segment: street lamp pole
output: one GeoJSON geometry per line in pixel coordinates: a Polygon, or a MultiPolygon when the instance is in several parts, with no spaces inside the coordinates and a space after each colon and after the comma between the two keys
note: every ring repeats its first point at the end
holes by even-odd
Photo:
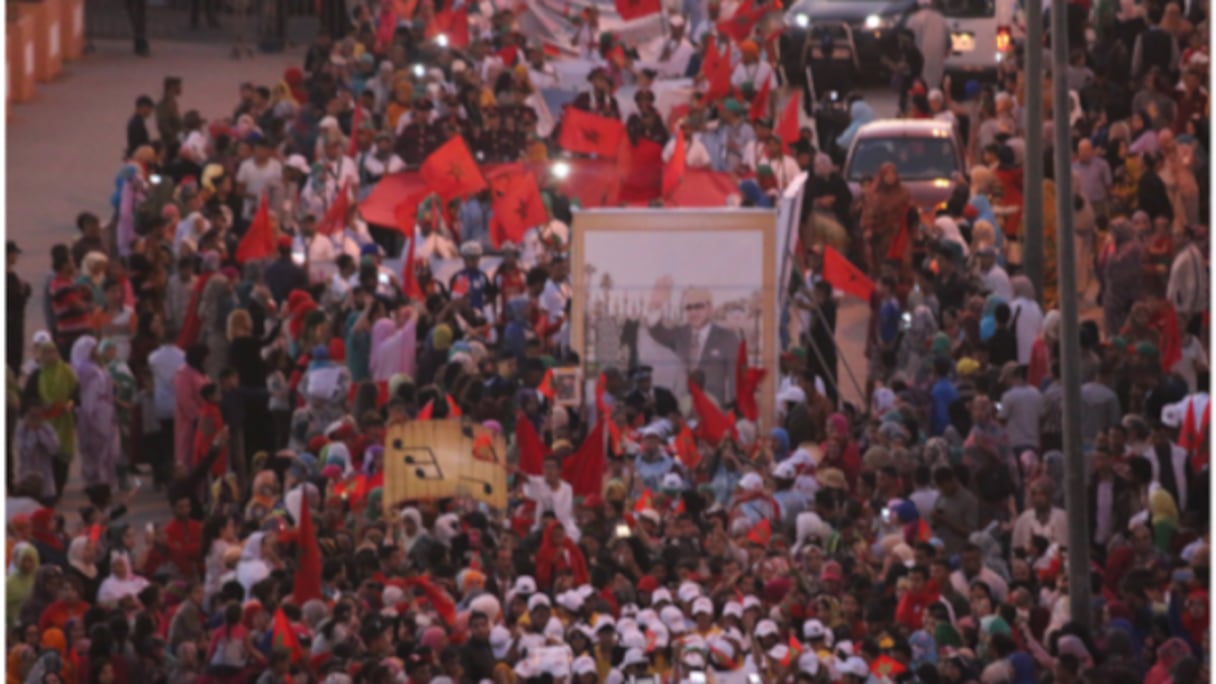
{"type": "Polygon", "coordinates": [[[1023,167],[1023,222],[1024,230],[1022,256],[1022,267],[1025,274],[1034,285],[1041,301],[1043,290],[1043,239],[1041,209],[1043,202],[1043,190],[1044,160],[1042,135],[1043,131],[1043,37],[1042,0],[1026,0],[1026,37],[1024,48],[1025,108],[1026,113],[1025,152],[1023,167]]]}

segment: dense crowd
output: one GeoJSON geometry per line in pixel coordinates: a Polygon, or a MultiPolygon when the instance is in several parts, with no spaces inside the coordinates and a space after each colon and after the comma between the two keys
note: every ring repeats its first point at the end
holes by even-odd
{"type": "MultiPolygon", "coordinates": [[[[662,39],[624,45],[585,11],[571,46],[527,42],[512,10],[469,15],[423,1],[410,24],[391,6],[356,9],[348,36],[324,36],[272,87],[242,84],[234,111],[210,120],[178,107],[186,82],[167,76],[160,98],[139,97],[107,215],[78,214],[78,239],[52,248],[46,282],[23,283],[13,269],[21,249],[8,241],[7,681],[11,684],[369,682],[658,682],[1189,683],[1209,680],[1208,204],[1207,3],[1069,4],[1080,38],[1068,74],[1074,150],[1076,270],[1083,307],[1081,397],[1091,539],[1067,538],[1051,156],[1041,209],[1021,205],[1024,145],[1026,84],[1010,59],[995,86],[953,87],[922,40],[941,14],[927,1],[892,66],[903,116],[953,121],[971,165],[935,216],[919,211],[891,164],[854,192],[808,130],[786,137],[755,101],[779,90],[775,48],[762,11],[741,36],[728,3],[694,2],[666,19],[662,39]],[[585,408],[557,405],[550,371],[579,363],[569,335],[571,200],[551,177],[540,179],[546,218],[513,243],[495,237],[492,193],[426,198],[395,226],[367,224],[357,207],[385,177],[417,168],[456,135],[480,163],[542,161],[559,155],[561,112],[549,112],[541,91],[557,83],[554,56],[572,53],[594,65],[571,107],[620,121],[617,87],[638,86],[624,129],[631,145],[647,139],[696,167],[734,174],[744,204],[766,206],[795,182],[805,185],[800,237],[784,313],[775,416],[736,420],[746,397],[710,407],[655,386],[649,367],[606,368],[585,408]],[[384,501],[384,432],[403,421],[460,417],[508,437],[511,495],[505,511],[472,500],[384,501]],[[835,330],[845,299],[825,264],[842,254],[872,282],[864,367],[842,374],[835,330]],[[702,72],[707,61],[731,80],[720,93],[710,73],[674,119],[658,113],[652,84],[702,72]],[[1091,545],[1092,616],[1071,616],[1066,548],[1091,545]],[[125,521],[144,472],[172,516],[138,531],[125,521]],[[1043,225],[1047,271],[1038,287],[1020,272],[1024,224],[1043,225]],[[591,486],[572,487],[569,467],[600,439],[607,455],[591,486]],[[80,511],[60,505],[74,465],[89,501],[80,511]],[[454,14],[474,33],[468,46],[435,39],[454,14]],[[27,331],[25,309],[37,287],[45,325],[27,331]],[[463,262],[444,283],[431,270],[444,259],[463,262]]],[[[853,125],[832,142],[843,146],[874,110],[852,96],[853,125]]]]}

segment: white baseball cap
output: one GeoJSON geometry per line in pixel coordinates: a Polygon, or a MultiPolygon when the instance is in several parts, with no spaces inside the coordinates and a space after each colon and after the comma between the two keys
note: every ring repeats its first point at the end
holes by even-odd
{"type": "Polygon", "coordinates": [[[531,611],[541,606],[547,607],[551,607],[551,603],[549,599],[546,595],[537,593],[531,596],[528,601],[528,610],[531,611]]]}
{"type": "Polygon", "coordinates": [[[701,586],[695,583],[685,581],[678,587],[677,595],[682,603],[686,603],[691,602],[701,596],[701,586]]]}
{"type": "Polygon", "coordinates": [[[815,619],[811,619],[804,622],[803,627],[803,634],[806,639],[811,640],[821,639],[825,637],[826,633],[826,629],[820,620],[815,619]]]}
{"type": "Polygon", "coordinates": [[[767,651],[766,655],[774,660],[783,661],[789,654],[789,647],[785,644],[781,644],[779,643],[767,651]]]}
{"type": "Polygon", "coordinates": [[[742,606],[743,612],[753,608],[759,610],[763,607],[759,599],[753,595],[746,595],[742,602],[742,606]]]}
{"type": "Polygon", "coordinates": [[[627,649],[645,649],[647,642],[646,636],[639,630],[635,628],[621,633],[620,644],[627,649]]]}
{"type": "Polygon", "coordinates": [[[763,484],[763,480],[760,475],[753,472],[750,472],[741,477],[738,483],[738,487],[746,491],[753,491],[762,488],[763,484]]]}
{"type": "Polygon", "coordinates": [[[853,675],[864,679],[869,677],[870,673],[869,668],[865,660],[856,656],[851,656],[845,661],[837,663],[837,673],[841,675],[853,675]]]}
{"type": "Polygon", "coordinates": [[[699,597],[693,603],[692,610],[692,614],[694,617],[701,614],[707,614],[712,617],[714,613],[714,609],[712,600],[706,597],[699,597]]]}
{"type": "Polygon", "coordinates": [[[648,664],[648,659],[640,648],[631,648],[626,651],[622,663],[622,667],[628,667],[632,665],[644,664],[648,664]]]}
{"type": "Polygon", "coordinates": [[[529,596],[537,592],[537,585],[534,577],[523,575],[517,578],[511,590],[511,594],[529,596]]]}
{"type": "Polygon", "coordinates": [[[672,596],[670,591],[665,587],[660,587],[651,593],[651,604],[656,605],[662,602],[672,602],[672,596]]]}
{"type": "Polygon", "coordinates": [[[680,609],[673,605],[664,607],[660,613],[660,618],[663,624],[673,633],[682,633],[687,630],[687,627],[684,615],[680,609]]]}
{"type": "Polygon", "coordinates": [[[775,464],[771,470],[771,475],[775,478],[783,480],[793,479],[796,475],[796,468],[788,459],[775,464]]]}
{"type": "Polygon", "coordinates": [[[775,622],[769,619],[759,621],[755,631],[755,636],[759,638],[767,636],[776,636],[779,634],[779,630],[775,622]]]}
{"type": "Polygon", "coordinates": [[[575,659],[572,664],[572,674],[579,676],[586,674],[595,674],[597,671],[596,663],[594,659],[587,655],[582,655],[575,659]]]}
{"type": "Polygon", "coordinates": [[[730,601],[725,604],[722,613],[722,617],[730,616],[741,619],[743,615],[743,606],[738,602],[734,601],[730,601]]]}

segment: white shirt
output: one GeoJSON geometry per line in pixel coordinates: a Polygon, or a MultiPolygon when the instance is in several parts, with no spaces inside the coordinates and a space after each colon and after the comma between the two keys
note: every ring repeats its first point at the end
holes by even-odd
{"type": "Polygon", "coordinates": [[[174,248],[175,253],[180,252],[182,243],[185,239],[189,239],[197,248],[197,243],[200,237],[210,229],[210,225],[208,220],[204,218],[200,212],[196,211],[187,216],[178,223],[175,231],[174,248]]]}
{"type": "Polygon", "coordinates": [[[201,164],[205,162],[207,157],[206,151],[207,143],[207,136],[202,130],[196,130],[189,133],[184,140],[179,150],[179,154],[185,157],[194,163],[201,164]]]}
{"type": "Polygon", "coordinates": [[[1016,520],[1012,534],[1011,545],[1015,548],[1027,548],[1033,536],[1041,536],[1047,539],[1049,543],[1063,545],[1067,543],[1067,515],[1063,509],[1052,507],[1046,522],[1040,521],[1032,508],[1025,511],[1016,520]]]}
{"type": "Polygon", "coordinates": [[[551,279],[547,281],[539,300],[541,306],[550,320],[562,319],[563,323],[556,337],[559,345],[564,345],[568,343],[569,323],[566,319],[565,308],[570,296],[570,283],[557,283],[551,279]]]}
{"type": "Polygon", "coordinates": [[[159,347],[148,356],[148,364],[153,374],[153,403],[157,420],[170,420],[174,419],[175,405],[174,378],[178,370],[185,365],[186,358],[184,351],[174,345],[168,344],[159,347]]]}
{"type": "Polygon", "coordinates": [[[1011,316],[1016,318],[1015,330],[1018,350],[1018,363],[1023,364],[1029,363],[1034,342],[1038,335],[1044,317],[1040,307],[1035,301],[1019,298],[1013,301],[1011,305],[1011,316]]]}
{"type": "Polygon", "coordinates": [[[1200,250],[1192,242],[1174,258],[1170,269],[1167,290],[1167,299],[1179,313],[1190,314],[1205,311],[1208,306],[1208,275],[1200,250]]]}
{"type": "Polygon", "coordinates": [[[731,86],[742,88],[745,83],[751,83],[754,90],[758,92],[767,80],[772,88],[775,84],[772,67],[766,62],[762,60],[750,65],[741,63],[734,67],[731,77],[731,86]]]}
{"type": "Polygon", "coordinates": [[[645,65],[654,69],[660,78],[683,78],[695,49],[686,36],[676,41],[667,36],[653,39],[644,49],[645,65]],[[667,59],[661,59],[665,50],[668,55],[667,59]]]}
{"type": "Polygon", "coordinates": [[[1187,336],[1186,341],[1182,346],[1180,359],[1170,368],[1171,372],[1181,376],[1187,383],[1189,393],[1194,393],[1198,391],[1197,376],[1197,366],[1207,366],[1208,362],[1204,348],[1197,338],[1187,336]]]}
{"type": "Polygon", "coordinates": [[[255,159],[249,158],[241,163],[236,174],[236,182],[243,185],[246,196],[243,207],[243,216],[247,219],[252,217],[256,211],[261,196],[264,191],[269,192],[282,178],[282,164],[278,160],[271,158],[262,166],[258,166],[255,159]]]}
{"type": "Polygon", "coordinates": [[[370,176],[381,176],[399,172],[405,170],[405,163],[397,154],[391,154],[387,161],[382,160],[371,154],[366,155],[361,155],[362,163],[362,167],[370,176]]]}
{"type": "Polygon", "coordinates": [[[571,485],[567,482],[561,480],[558,487],[555,491],[545,481],[543,477],[528,475],[523,487],[524,496],[536,502],[536,521],[533,529],[540,529],[542,515],[547,512],[552,512],[565,529],[568,537],[576,543],[582,535],[573,517],[573,491],[571,485]]]}
{"type": "MultiPolygon", "coordinates": [[[[707,168],[712,164],[708,150],[701,141],[699,133],[695,133],[685,140],[685,159],[687,168],[707,168]]],[[[674,153],[676,137],[672,136],[668,141],[662,152],[662,159],[665,163],[669,161],[674,153]]]]}

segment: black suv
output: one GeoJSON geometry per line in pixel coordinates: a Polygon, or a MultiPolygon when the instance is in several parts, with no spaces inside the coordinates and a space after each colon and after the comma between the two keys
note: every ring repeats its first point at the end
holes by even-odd
{"type": "Polygon", "coordinates": [[[888,73],[881,60],[883,56],[894,53],[897,31],[901,29],[909,13],[916,9],[916,0],[796,0],[785,13],[785,29],[781,37],[781,61],[787,79],[791,85],[804,86],[806,82],[805,68],[812,65],[816,89],[820,93],[831,90],[851,91],[860,81],[873,82],[888,73]]]}

